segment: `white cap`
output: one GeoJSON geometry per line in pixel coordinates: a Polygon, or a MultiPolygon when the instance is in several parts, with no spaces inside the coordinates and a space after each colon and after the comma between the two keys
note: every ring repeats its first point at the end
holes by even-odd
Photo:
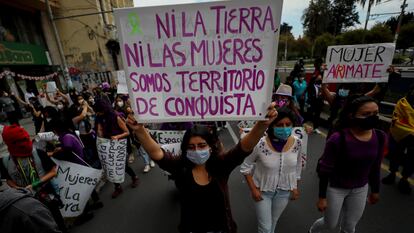
{"type": "Polygon", "coordinates": [[[278,88],[275,94],[278,95],[287,96],[292,97],[292,87],[288,85],[284,84],[281,84],[278,88]]]}

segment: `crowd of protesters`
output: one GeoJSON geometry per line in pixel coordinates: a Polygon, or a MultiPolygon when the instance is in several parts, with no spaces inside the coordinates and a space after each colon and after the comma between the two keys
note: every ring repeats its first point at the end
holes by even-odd
{"type": "MultiPolygon", "coordinates": [[[[228,182],[229,175],[237,166],[241,165],[240,171],[245,177],[255,205],[258,222],[258,232],[274,232],[278,220],[289,201],[299,199],[300,182],[303,166],[302,141],[292,135],[292,128],[304,126],[307,133],[319,133],[321,122],[320,115],[326,103],[330,106],[330,115],[326,126],[329,130],[326,146],[316,168],[320,180],[318,208],[325,215],[313,223],[308,232],[319,232],[337,227],[341,215],[340,227],[345,232],[355,232],[355,228],[364,211],[366,196],[372,205],[379,201],[380,166],[390,140],[390,175],[381,181],[385,184],[394,184],[399,166],[403,166],[403,176],[398,185],[401,192],[410,194],[411,190],[407,180],[413,173],[414,97],[414,88],[398,103],[393,116],[390,136],[376,128],[379,121],[378,98],[384,90],[384,86],[377,85],[363,89],[352,84],[340,85],[334,91],[330,91],[327,85],[322,83],[324,68],[321,60],[316,60],[311,78],[306,81],[304,63],[301,59],[283,84],[276,71],[273,101],[269,106],[266,120],[256,122],[251,131],[246,134],[234,148],[225,151],[217,135],[217,128],[210,123],[164,123],[160,128],[164,130],[186,130],[181,146],[181,154],[177,156],[161,148],[157,141],[149,134],[145,126],[136,122],[128,95],[118,93],[105,82],[98,88],[65,94],[58,90],[53,96],[46,94],[47,106],[41,105],[40,98],[28,89],[24,99],[2,90],[0,94],[0,103],[10,123],[0,127],[1,176],[11,188],[30,190],[36,199],[45,205],[57,226],[50,224],[51,232],[67,232],[67,225],[59,210],[62,206],[59,193],[54,186],[53,180],[57,173],[56,165],[51,158],[62,160],[99,169],[103,167],[97,153],[97,137],[115,140],[127,139],[127,155],[139,154],[144,160],[144,173],[149,172],[156,163],[173,177],[180,192],[181,208],[180,232],[221,233],[233,233],[238,231],[233,220],[230,206],[228,182]],[[31,113],[36,135],[51,131],[55,136],[49,140],[32,140],[26,130],[19,125],[19,111],[21,104],[31,113]],[[313,128],[305,123],[311,121],[313,128]]],[[[95,189],[83,213],[76,221],[82,222],[91,218],[94,210],[104,207],[95,189]]],[[[135,189],[139,184],[139,178],[127,161],[125,169],[131,180],[130,186],[135,189]]],[[[115,183],[112,198],[116,198],[123,193],[122,183],[115,183]]],[[[24,191],[7,193],[7,197],[12,198],[29,196],[24,191]]],[[[219,122],[219,127],[226,127],[225,123],[219,122]]],[[[5,211],[0,208],[0,217],[5,211]]]]}

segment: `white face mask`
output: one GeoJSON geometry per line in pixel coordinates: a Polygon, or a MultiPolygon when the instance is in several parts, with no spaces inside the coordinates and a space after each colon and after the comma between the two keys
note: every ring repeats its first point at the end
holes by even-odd
{"type": "Polygon", "coordinates": [[[120,101],[119,102],[118,100],[117,105],[122,108],[124,106],[124,102],[120,101]]]}
{"type": "Polygon", "coordinates": [[[57,107],[60,111],[61,110],[64,108],[63,104],[58,104],[57,107]]]}

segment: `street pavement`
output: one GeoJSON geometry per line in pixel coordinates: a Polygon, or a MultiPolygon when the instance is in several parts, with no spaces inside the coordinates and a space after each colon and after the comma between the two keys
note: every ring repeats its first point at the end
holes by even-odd
{"type": "MultiPolygon", "coordinates": [[[[147,174],[141,174],[144,164],[139,157],[132,166],[139,174],[141,182],[136,189],[129,188],[130,180],[128,176],[123,186],[125,192],[116,199],[111,199],[110,195],[114,187],[110,184],[105,185],[100,194],[101,198],[105,205],[102,209],[95,211],[95,217],[90,221],[71,229],[72,233],[161,233],[178,233],[177,228],[180,213],[178,197],[173,182],[168,180],[161,170],[157,167],[153,169],[147,174]]],[[[306,169],[303,173],[300,186],[301,198],[296,201],[291,201],[281,217],[277,226],[276,232],[305,233],[314,221],[321,216],[316,207],[318,191],[318,179],[315,171],[316,163],[323,150],[325,138],[317,134],[312,134],[309,139],[308,156],[308,163],[306,169]]],[[[395,186],[381,186],[381,201],[376,205],[367,205],[365,212],[357,227],[357,232],[370,233],[414,233],[414,195],[403,195],[399,193],[395,186]]],[[[257,224],[253,202],[250,193],[242,175],[237,168],[232,174],[229,181],[231,205],[235,221],[238,225],[239,233],[252,233],[257,232],[257,224]]],[[[230,148],[235,144],[233,138],[227,129],[220,132],[220,136],[226,148],[230,148]]],[[[233,124],[233,129],[236,137],[239,136],[233,124]]],[[[386,175],[385,170],[382,175],[386,175]]]]}
{"type": "MultiPolygon", "coordinates": [[[[168,180],[161,169],[156,167],[146,174],[142,173],[144,165],[141,158],[136,158],[132,166],[140,178],[140,185],[134,189],[129,186],[131,181],[130,177],[126,176],[126,181],[123,185],[124,193],[115,199],[111,199],[111,194],[113,190],[113,185],[108,183],[101,189],[100,196],[105,206],[101,209],[94,211],[95,217],[91,220],[81,225],[71,228],[71,233],[178,233],[177,227],[180,215],[179,201],[176,189],[173,182],[168,180]]],[[[291,201],[282,215],[276,228],[276,232],[305,233],[314,221],[321,216],[316,207],[318,191],[318,179],[315,169],[317,161],[324,148],[325,137],[320,134],[312,134],[309,138],[307,166],[302,175],[302,180],[299,186],[301,194],[300,199],[296,201],[291,201]]],[[[382,186],[381,188],[381,201],[376,205],[367,205],[363,216],[357,227],[356,232],[367,233],[414,233],[414,195],[401,195],[395,186],[382,186]]],[[[229,181],[230,197],[233,214],[240,233],[252,233],[257,232],[257,222],[252,198],[243,177],[237,167],[232,174],[229,181]]],[[[220,131],[220,137],[227,150],[233,146],[239,135],[234,123],[231,128],[220,131]]],[[[33,137],[34,129],[30,119],[26,119],[21,122],[33,137]]],[[[383,170],[381,175],[386,176],[387,172],[383,170]]]]}

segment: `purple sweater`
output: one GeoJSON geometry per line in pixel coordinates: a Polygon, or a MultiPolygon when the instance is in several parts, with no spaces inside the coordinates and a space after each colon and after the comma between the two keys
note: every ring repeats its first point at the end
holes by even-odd
{"type": "Polygon", "coordinates": [[[349,129],[345,129],[345,148],[340,148],[341,144],[340,133],[334,133],[327,141],[324,152],[319,162],[318,174],[320,178],[319,197],[325,198],[328,182],[331,187],[349,189],[364,187],[368,182],[372,193],[378,193],[380,184],[380,169],[383,156],[384,147],[383,145],[387,145],[386,136],[382,131],[374,131],[371,139],[365,142],[359,140],[354,136],[351,133],[349,129]],[[378,136],[382,138],[383,144],[382,146],[378,146],[378,136]],[[380,132],[381,135],[377,135],[377,132],[380,132]]]}

